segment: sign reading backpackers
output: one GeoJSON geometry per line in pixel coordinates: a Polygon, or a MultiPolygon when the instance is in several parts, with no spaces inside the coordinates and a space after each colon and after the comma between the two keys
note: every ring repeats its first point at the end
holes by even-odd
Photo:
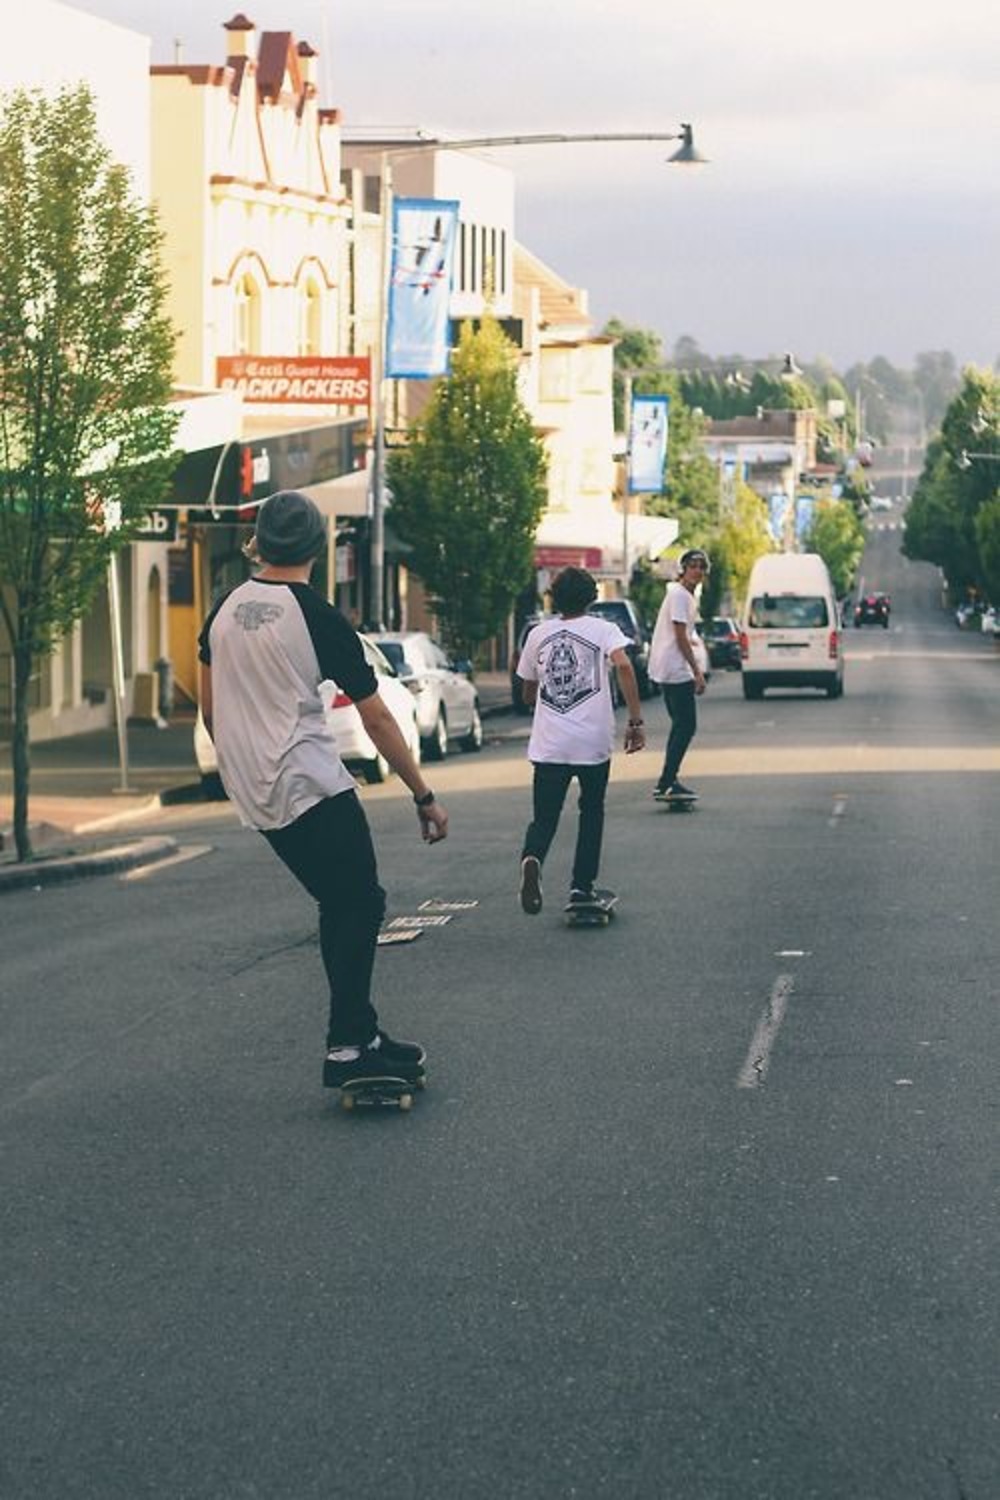
{"type": "Polygon", "coordinates": [[[392,378],[428,378],[447,374],[449,356],[449,309],[453,253],[459,209],[457,200],[395,199],[393,205],[392,242],[392,263],[390,268],[386,352],[386,374],[392,378]]]}
{"type": "Polygon", "coordinates": [[[369,405],[371,384],[370,363],[368,356],[334,357],[305,356],[273,357],[247,355],[217,357],[216,382],[220,389],[238,391],[246,402],[280,404],[369,405]]]}

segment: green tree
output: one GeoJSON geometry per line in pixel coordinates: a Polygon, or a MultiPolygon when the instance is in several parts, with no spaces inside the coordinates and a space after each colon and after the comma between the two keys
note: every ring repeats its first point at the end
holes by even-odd
{"type": "Polygon", "coordinates": [[[852,505],[842,500],[822,500],[817,503],[813,519],[805,538],[806,550],[818,553],[827,565],[837,595],[842,596],[848,593],[854,582],[858,564],[864,549],[864,528],[852,505]]]}
{"type": "Polygon", "coordinates": [[[131,538],[143,513],[161,497],[175,462],[170,453],[176,418],[167,409],[174,338],[164,312],[166,292],[159,260],[160,236],[151,209],[133,196],[127,170],[114,162],[98,134],[93,98],[80,86],[51,97],[19,90],[0,100],[0,618],[13,665],[14,711],[12,750],[15,844],[21,860],[32,856],[28,822],[30,778],[28,694],[34,663],[54,647],[86,609],[105,575],[110,556],[131,538]]]}
{"type": "Polygon", "coordinates": [[[662,340],[654,331],[624,324],[620,319],[613,317],[606,323],[601,336],[615,339],[613,389],[613,418],[616,431],[623,431],[626,424],[624,412],[625,372],[660,369],[663,365],[662,340]]]}
{"type": "Polygon", "coordinates": [[[477,331],[463,325],[460,344],[454,352],[450,377],[438,384],[422,417],[411,427],[408,445],[390,455],[387,477],[393,494],[392,519],[396,531],[413,547],[412,565],[425,584],[449,645],[468,654],[500,628],[518,594],[532,578],[535,533],[546,501],[544,448],[517,393],[515,352],[494,318],[485,317],[477,331]]]}
{"type": "Polygon", "coordinates": [[[724,515],[716,537],[711,546],[712,571],[708,582],[710,590],[707,600],[703,598],[702,609],[706,615],[720,613],[721,605],[728,596],[734,611],[739,613],[742,609],[751,570],[756,559],[773,550],[766,503],[755,491],[743,482],[737,482],[732,508],[724,515]]]}
{"type": "Polygon", "coordinates": [[[934,563],[942,569],[953,592],[963,596],[971,588],[989,592],[986,564],[980,553],[980,535],[989,535],[990,523],[987,517],[982,534],[977,528],[979,513],[997,497],[1000,477],[1000,378],[990,370],[965,369],[960,389],[946,408],[939,436],[929,444],[922,473],[909,506],[903,549],[907,557],[934,563]],[[986,456],[969,460],[969,452],[986,456]]]}
{"type": "Polygon", "coordinates": [[[975,521],[975,534],[979,558],[980,571],[988,598],[995,603],[1000,600],[1000,497],[996,497],[985,502],[977,513],[975,521]]]}

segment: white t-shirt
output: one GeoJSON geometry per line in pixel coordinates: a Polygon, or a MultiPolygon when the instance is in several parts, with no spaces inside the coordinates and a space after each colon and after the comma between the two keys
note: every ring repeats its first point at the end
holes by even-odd
{"type": "Polygon", "coordinates": [[[658,614],[650,649],[648,673],[652,681],[662,684],[683,682],[693,680],[694,674],[678,643],[674,627],[676,622],[684,624],[696,659],[698,658],[698,649],[694,641],[698,607],[694,597],[682,584],[677,582],[669,584],[658,614]]]}
{"type": "Polygon", "coordinates": [[[532,761],[571,764],[598,764],[610,758],[614,747],[614,716],[608,665],[610,653],[628,647],[629,640],[615,623],[596,616],[584,615],[567,619],[559,617],[538,624],[527,637],[516,669],[519,677],[539,684],[527,757],[532,761]]]}
{"type": "Polygon", "coordinates": [[[199,659],[212,668],[213,732],[220,774],[229,796],[245,825],[261,830],[280,829],[294,821],[320,800],[354,789],[356,784],[339,757],[335,736],[326,721],[319,684],[330,679],[356,702],[377,692],[376,677],[366,661],[359,638],[346,619],[307,584],[252,578],[238,586],[215,604],[199,636],[199,659]]]}

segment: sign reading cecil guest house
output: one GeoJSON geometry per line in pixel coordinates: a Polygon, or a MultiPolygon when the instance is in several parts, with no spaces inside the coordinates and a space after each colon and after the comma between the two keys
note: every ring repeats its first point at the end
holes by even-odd
{"type": "Polygon", "coordinates": [[[370,361],[368,357],[328,357],[312,356],[266,357],[243,355],[217,357],[217,386],[222,390],[237,390],[245,401],[278,404],[313,404],[368,405],[370,397],[370,361]]]}

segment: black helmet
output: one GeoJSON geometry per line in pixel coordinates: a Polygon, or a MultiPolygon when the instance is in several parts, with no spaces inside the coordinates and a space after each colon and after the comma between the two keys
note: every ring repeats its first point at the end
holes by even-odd
{"type": "Polygon", "coordinates": [[[693,548],[684,552],[679,559],[679,567],[682,572],[691,564],[695,562],[701,562],[707,576],[711,566],[707,553],[702,548],[693,548]]]}

